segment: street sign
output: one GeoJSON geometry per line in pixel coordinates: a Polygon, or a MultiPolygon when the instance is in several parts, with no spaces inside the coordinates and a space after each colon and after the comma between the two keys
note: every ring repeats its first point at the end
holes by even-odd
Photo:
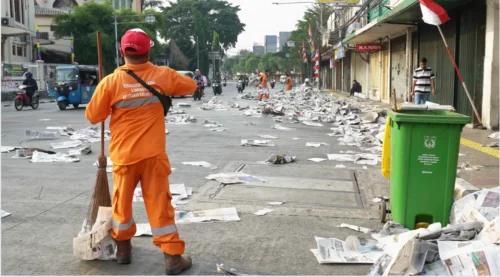
{"type": "Polygon", "coordinates": [[[367,44],[356,44],[356,52],[378,52],[382,50],[382,45],[380,44],[376,44],[371,43],[367,44]]]}
{"type": "Polygon", "coordinates": [[[295,42],[293,41],[288,41],[287,43],[288,47],[295,47],[295,42]]]}
{"type": "Polygon", "coordinates": [[[220,58],[220,53],[217,51],[213,51],[215,52],[208,52],[208,55],[209,59],[220,59],[221,57],[220,58]]]}

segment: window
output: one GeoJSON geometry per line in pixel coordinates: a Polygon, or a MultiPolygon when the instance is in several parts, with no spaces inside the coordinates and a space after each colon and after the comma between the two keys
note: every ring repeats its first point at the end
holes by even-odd
{"type": "Polygon", "coordinates": [[[23,56],[23,47],[19,46],[17,46],[17,56],[21,56],[19,57],[23,56]]]}
{"type": "Polygon", "coordinates": [[[48,40],[49,38],[49,33],[47,32],[41,32],[39,33],[39,37],[40,39],[44,39],[48,40]]]}
{"type": "Polygon", "coordinates": [[[25,23],[24,16],[24,0],[10,0],[10,16],[15,19],[15,21],[19,22],[19,23],[23,24],[25,23]]]}
{"type": "Polygon", "coordinates": [[[15,57],[16,53],[16,46],[14,45],[12,45],[12,55],[14,55],[15,57]]]}

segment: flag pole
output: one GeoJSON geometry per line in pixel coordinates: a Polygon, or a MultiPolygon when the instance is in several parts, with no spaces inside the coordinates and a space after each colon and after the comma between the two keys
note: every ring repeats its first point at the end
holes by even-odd
{"type": "Polygon", "coordinates": [[[439,25],[436,25],[438,29],[443,41],[449,56],[460,79],[462,85],[469,100],[471,104],[475,114],[480,124],[482,125],[482,120],[477,110],[471,97],[462,75],[455,61],[443,34],[441,29],[439,25]]]}

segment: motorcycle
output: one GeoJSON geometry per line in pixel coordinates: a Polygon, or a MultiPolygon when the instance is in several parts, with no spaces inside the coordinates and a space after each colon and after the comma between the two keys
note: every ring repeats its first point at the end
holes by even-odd
{"type": "Polygon", "coordinates": [[[244,89],[244,82],[240,80],[239,80],[237,84],[237,89],[238,93],[242,93],[244,89]]]}
{"type": "Polygon", "coordinates": [[[274,89],[275,85],[275,80],[271,80],[270,84],[272,89],[274,89]]]}
{"type": "Polygon", "coordinates": [[[17,95],[14,102],[15,109],[18,111],[22,110],[24,106],[31,106],[33,110],[34,109],[37,109],[39,106],[39,92],[37,91],[33,94],[31,103],[29,103],[29,99],[27,95],[26,90],[27,86],[26,85],[22,85],[18,87],[23,91],[19,92],[16,92],[17,95]]]}
{"type": "Polygon", "coordinates": [[[202,82],[197,82],[197,88],[195,92],[193,93],[193,97],[196,102],[197,98],[199,100],[201,100],[201,98],[203,95],[203,86],[202,82]]]}
{"type": "Polygon", "coordinates": [[[214,95],[221,95],[222,91],[222,88],[219,82],[214,82],[212,86],[213,88],[214,95]]]}
{"type": "Polygon", "coordinates": [[[223,85],[225,88],[226,84],[226,80],[223,80],[223,85]]]}

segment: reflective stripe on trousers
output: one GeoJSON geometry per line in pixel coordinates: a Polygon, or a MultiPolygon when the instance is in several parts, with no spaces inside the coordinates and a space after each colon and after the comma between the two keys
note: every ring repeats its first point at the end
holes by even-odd
{"type": "Polygon", "coordinates": [[[141,107],[139,106],[141,106],[149,104],[156,103],[160,102],[159,98],[155,96],[151,96],[151,97],[142,98],[138,98],[129,100],[121,100],[117,102],[114,106],[118,108],[141,107]]]}
{"type": "Polygon", "coordinates": [[[135,222],[133,218],[131,218],[128,223],[124,223],[122,224],[118,222],[114,219],[112,219],[112,227],[116,228],[119,231],[125,231],[129,229],[130,229],[135,222]]]}

